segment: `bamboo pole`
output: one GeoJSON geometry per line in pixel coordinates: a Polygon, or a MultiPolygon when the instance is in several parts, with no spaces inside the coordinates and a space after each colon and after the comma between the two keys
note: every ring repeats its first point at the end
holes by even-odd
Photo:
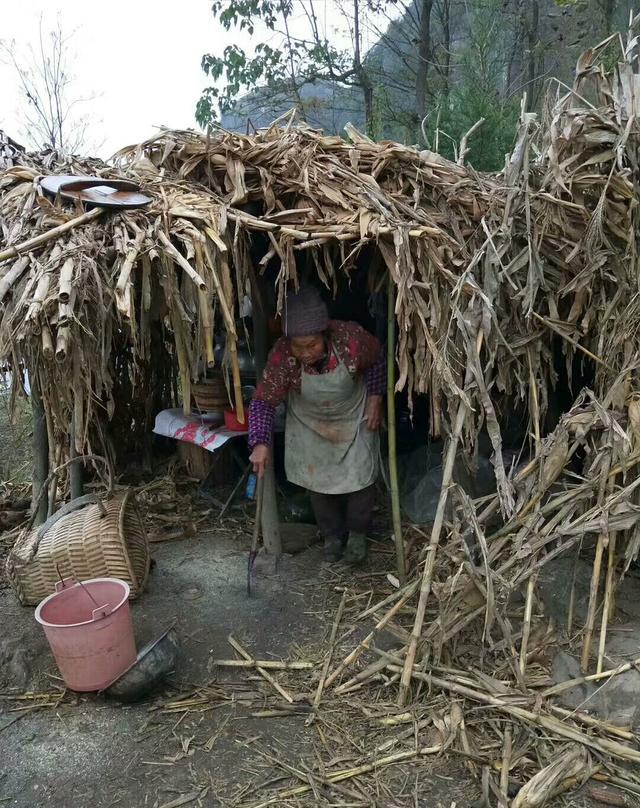
{"type": "Polygon", "coordinates": [[[99,208],[95,208],[86,212],[79,216],[19,244],[10,247],[0,252],[0,262],[17,256],[26,251],[38,247],[80,225],[96,219],[103,213],[103,209],[99,208]]]}
{"type": "Polygon", "coordinates": [[[64,262],[60,271],[60,275],[58,285],[58,298],[59,302],[65,304],[69,303],[71,294],[74,270],[74,263],[72,257],[68,257],[64,262]]]}
{"type": "Polygon", "coordinates": [[[602,612],[596,672],[601,673],[603,669],[605,652],[606,640],[608,623],[611,618],[611,606],[613,602],[613,598],[615,565],[616,539],[616,531],[609,536],[608,553],[608,561],[602,612]]]}
{"type": "MultiPolygon", "coordinates": [[[[205,243],[204,248],[225,323],[234,390],[235,407],[237,420],[241,423],[245,423],[245,416],[241,390],[241,382],[237,349],[237,336],[233,314],[229,307],[225,292],[215,267],[215,263],[209,245],[205,243]]],[[[263,533],[263,541],[266,537],[266,533],[263,533]]],[[[228,261],[225,265],[228,272],[228,261]]],[[[227,256],[223,255],[224,262],[227,256]]],[[[265,487],[268,490],[270,484],[265,487]]],[[[265,502],[269,502],[268,496],[265,502]]],[[[265,547],[268,545],[265,540],[265,547]]],[[[207,228],[207,233],[211,229],[207,228]]]]}
{"type": "MultiPolygon", "coordinates": [[[[466,414],[466,403],[460,398],[453,433],[449,440],[443,471],[443,475],[441,489],[433,525],[420,589],[420,593],[416,615],[405,659],[398,696],[398,706],[404,706],[407,702],[415,658],[424,620],[428,598],[431,591],[432,576],[434,571],[436,554],[442,531],[449,490],[452,480],[457,449],[466,414]]],[[[466,369],[465,389],[469,383],[472,375],[470,364],[466,369]]]]}
{"type": "Polygon", "coordinates": [[[259,667],[274,670],[309,670],[314,668],[313,662],[299,661],[283,661],[271,660],[243,659],[239,660],[235,659],[212,659],[210,664],[217,667],[250,669],[254,669],[259,667]]]}
{"type": "MultiPolygon", "coordinates": [[[[581,671],[586,674],[588,670],[593,633],[595,625],[597,606],[597,599],[599,588],[602,561],[606,542],[608,538],[607,532],[603,530],[598,536],[590,586],[590,592],[588,609],[581,659],[581,671]]],[[[605,495],[605,489],[614,490],[615,478],[611,479],[603,474],[598,499],[598,506],[601,506],[605,495]]]]}
{"type": "Polygon", "coordinates": [[[58,301],[58,328],[63,327],[70,324],[73,318],[75,303],[77,295],[76,288],[74,287],[71,292],[69,302],[65,303],[58,301]]]}
{"type": "Polygon", "coordinates": [[[20,278],[30,264],[30,260],[28,256],[22,256],[0,279],[0,304],[12,287],[20,278]]]}
{"type": "Polygon", "coordinates": [[[184,327],[183,322],[178,312],[173,311],[171,314],[171,321],[174,333],[174,339],[180,376],[183,399],[183,412],[186,416],[191,414],[191,377],[190,377],[188,356],[183,331],[184,327]]]}
{"type": "Polygon", "coordinates": [[[41,325],[39,321],[39,316],[48,293],[51,279],[51,271],[44,271],[41,275],[36,286],[35,290],[32,295],[32,299],[24,319],[26,323],[30,323],[34,334],[41,334],[41,325]]]}
{"type": "Polygon", "coordinates": [[[237,339],[235,335],[228,332],[228,345],[232,372],[232,376],[234,391],[234,397],[236,416],[239,423],[244,424],[246,419],[245,418],[244,406],[241,387],[242,389],[237,348],[237,339]]]}
{"type": "Polygon", "coordinates": [[[533,421],[534,432],[536,447],[535,445],[536,456],[539,452],[541,439],[540,424],[540,411],[535,378],[533,370],[533,364],[530,349],[527,354],[528,356],[530,395],[531,416],[533,421]]]}
{"type": "Polygon", "coordinates": [[[52,335],[48,325],[45,322],[42,327],[41,337],[42,345],[42,352],[45,359],[50,360],[54,358],[54,349],[52,335]]]}
{"type": "Polygon", "coordinates": [[[47,480],[49,472],[49,445],[45,413],[40,384],[40,380],[36,371],[30,378],[32,411],[33,415],[33,435],[32,439],[33,459],[32,500],[32,508],[37,502],[37,512],[32,525],[37,526],[43,524],[47,517],[48,507],[48,498],[41,495],[41,491],[47,480]]]}
{"type": "Polygon", "coordinates": [[[575,553],[572,578],[567,613],[567,623],[566,632],[567,636],[571,636],[572,633],[576,599],[576,590],[577,572],[581,549],[581,545],[580,543],[575,553]]]}
{"type": "Polygon", "coordinates": [[[202,338],[206,361],[209,367],[213,367],[215,363],[214,348],[214,331],[213,327],[211,305],[208,294],[198,289],[199,308],[202,321],[202,338]]]}
{"type": "Polygon", "coordinates": [[[397,463],[396,419],[395,406],[395,285],[390,271],[388,275],[387,336],[387,414],[388,436],[388,457],[394,539],[396,550],[396,564],[399,581],[403,586],[406,580],[406,561],[401,518],[397,463]]]}
{"type": "Polygon", "coordinates": [[[68,326],[58,328],[55,352],[55,357],[56,361],[61,363],[65,361],[67,357],[70,345],[71,337],[71,333],[68,326]]]}

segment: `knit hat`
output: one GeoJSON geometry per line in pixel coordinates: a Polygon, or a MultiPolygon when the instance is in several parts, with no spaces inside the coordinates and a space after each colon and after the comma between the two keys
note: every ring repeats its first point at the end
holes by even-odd
{"type": "Polygon", "coordinates": [[[284,319],[284,330],[287,337],[302,337],[322,333],[328,328],[329,318],[327,308],[316,288],[307,286],[302,288],[297,292],[292,292],[288,294],[285,301],[284,319]]]}

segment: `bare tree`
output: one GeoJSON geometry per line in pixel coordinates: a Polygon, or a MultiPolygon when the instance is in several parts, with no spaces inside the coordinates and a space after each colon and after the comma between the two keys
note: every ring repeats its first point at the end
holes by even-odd
{"type": "Polygon", "coordinates": [[[24,54],[18,54],[15,42],[0,40],[0,53],[5,63],[13,67],[23,102],[20,111],[29,145],[35,148],[52,149],[64,154],[84,153],[89,147],[87,136],[90,121],[83,112],[82,106],[96,97],[82,98],[74,95],[74,78],[69,69],[69,44],[74,34],[65,35],[58,20],[55,28],[45,34],[41,18],[37,44],[28,48],[24,54]]]}

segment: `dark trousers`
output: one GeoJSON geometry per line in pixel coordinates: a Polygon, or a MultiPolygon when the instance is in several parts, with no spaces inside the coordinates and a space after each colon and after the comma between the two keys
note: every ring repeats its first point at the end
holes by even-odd
{"type": "Polygon", "coordinates": [[[375,484],[364,489],[346,494],[323,494],[310,491],[310,497],[317,524],[324,537],[330,540],[342,540],[351,531],[367,534],[371,524],[373,507],[375,499],[375,484]]]}

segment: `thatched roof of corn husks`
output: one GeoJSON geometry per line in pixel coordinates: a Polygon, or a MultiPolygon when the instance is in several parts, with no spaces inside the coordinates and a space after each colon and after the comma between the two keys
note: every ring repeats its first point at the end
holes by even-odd
{"type": "MultiPolygon", "coordinates": [[[[279,303],[287,282],[297,280],[295,254],[308,249],[320,280],[332,289],[339,274],[351,271],[363,246],[375,244],[383,261],[373,274],[387,267],[397,288],[399,386],[431,396],[434,432],[461,399],[467,404],[462,435],[469,449],[484,423],[497,450],[501,446],[496,401],[502,395],[527,401],[533,418],[541,418],[554,380],[550,346],[560,334],[569,364],[576,351],[590,356],[597,366],[595,392],[602,395],[638,355],[638,270],[636,254],[637,167],[636,78],[627,60],[607,75],[600,67],[596,48],[580,60],[575,91],[553,96],[543,123],[524,113],[515,148],[502,173],[485,175],[429,152],[389,142],[376,143],[350,128],[347,139],[326,136],[288,119],[254,135],[168,131],[118,154],[114,167],[92,161],[58,162],[33,155],[0,173],[1,251],[78,217],[79,210],[44,197],[36,181],[41,173],[80,173],[135,179],[154,200],[148,208],[126,212],[105,212],[40,245],[0,261],[0,356],[5,363],[37,373],[50,406],[52,430],[66,429],[75,402],[77,442],[85,449],[97,413],[113,414],[117,403],[139,401],[158,372],[150,358],[160,346],[177,361],[185,395],[213,352],[212,305],[233,339],[235,311],[247,287],[250,267],[279,266],[279,303]],[[256,233],[264,253],[255,257],[256,233]]],[[[511,494],[496,451],[503,510],[511,509],[511,494]]],[[[145,418],[128,413],[139,428],[145,418]]]]}

